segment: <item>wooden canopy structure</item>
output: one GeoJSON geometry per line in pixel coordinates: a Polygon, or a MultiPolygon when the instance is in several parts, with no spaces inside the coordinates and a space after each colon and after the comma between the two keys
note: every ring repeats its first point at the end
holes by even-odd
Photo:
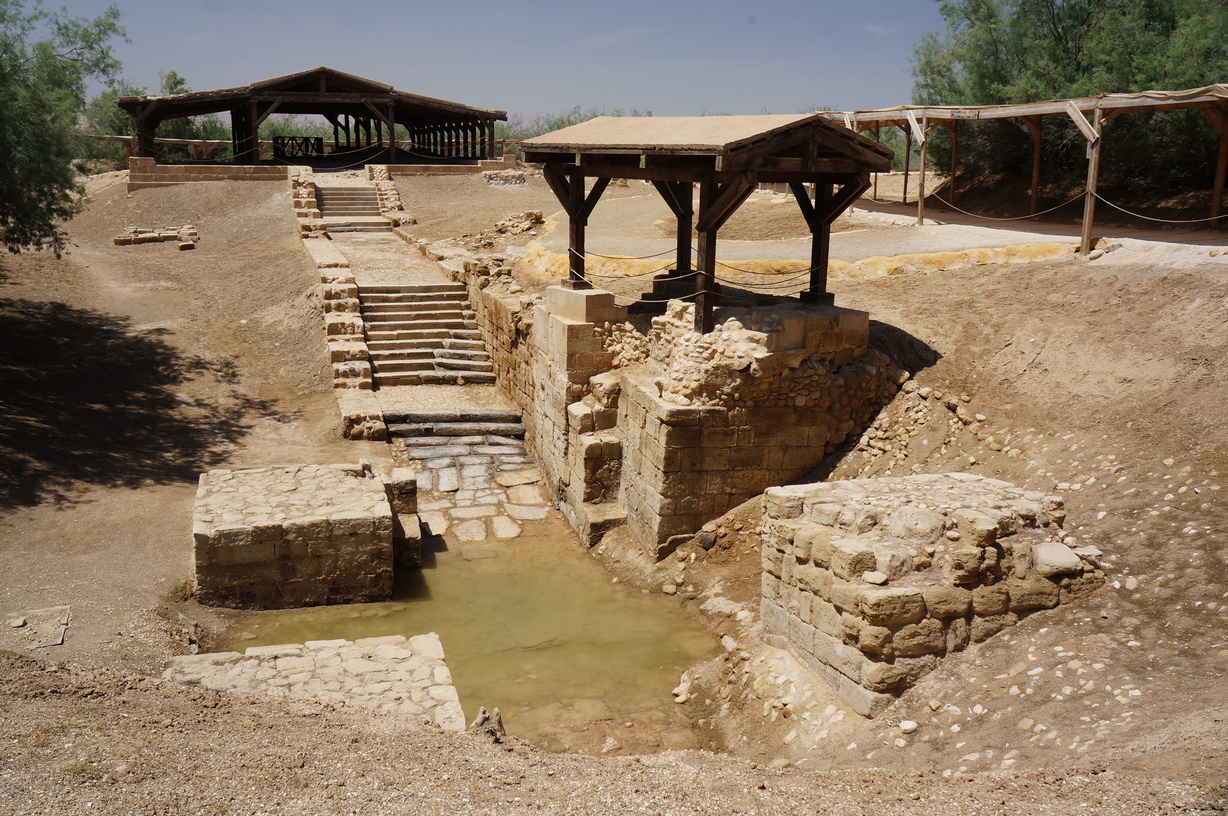
{"type": "Polygon", "coordinates": [[[1082,228],[1082,253],[1090,251],[1094,219],[1103,125],[1123,114],[1188,109],[1199,109],[1220,138],[1219,142],[1210,216],[1211,227],[1220,226],[1228,165],[1228,84],[1218,84],[1181,91],[1149,91],[1134,93],[1107,93],[1092,97],[1012,105],[980,106],[903,106],[877,110],[827,113],[829,117],[856,131],[877,134],[883,126],[900,128],[906,138],[905,199],[907,195],[907,176],[912,140],[922,144],[920,187],[917,203],[919,224],[924,220],[925,178],[925,153],[929,133],[939,127],[947,128],[951,138],[951,195],[953,204],[959,126],[961,122],[995,119],[1019,119],[1028,130],[1033,141],[1030,213],[1035,215],[1038,209],[1041,165],[1042,118],[1056,116],[1071,119],[1088,143],[1088,171],[1082,228]]]}
{"type": "MultiPolygon", "coordinates": [[[[410,156],[413,163],[470,163],[493,156],[494,148],[494,122],[507,119],[505,112],[475,108],[453,102],[398,91],[391,86],[325,67],[321,67],[233,88],[171,95],[120,97],[116,103],[137,123],[137,157],[154,157],[154,142],[160,123],[171,119],[228,112],[231,121],[234,163],[253,164],[261,161],[258,128],[272,114],[320,115],[334,127],[333,155],[345,154],[349,164],[365,159],[397,163],[410,156]],[[408,130],[410,141],[397,141],[395,130],[398,125],[408,130]]],[[[321,139],[289,141],[294,163],[313,164],[313,159],[327,163],[321,139]]]]}
{"type": "Polygon", "coordinates": [[[831,223],[869,187],[869,173],[889,170],[893,153],[875,142],[835,123],[820,114],[690,117],[601,117],[522,142],[525,162],[543,164],[543,174],[569,217],[569,286],[580,288],[589,286],[585,277],[585,224],[611,178],[640,179],[652,182],[678,220],[676,266],[668,273],[664,289],[695,296],[697,331],[711,332],[716,293],[715,269],[717,231],[762,182],[787,182],[799,204],[812,234],[810,284],[801,296],[804,300],[830,304],[834,297],[826,290],[831,223]],[[693,229],[698,239],[694,273],[691,269],[691,242],[693,229]],[[586,194],[586,178],[596,179],[586,194]],[[698,188],[698,211],[695,207],[695,184],[698,188]]]}

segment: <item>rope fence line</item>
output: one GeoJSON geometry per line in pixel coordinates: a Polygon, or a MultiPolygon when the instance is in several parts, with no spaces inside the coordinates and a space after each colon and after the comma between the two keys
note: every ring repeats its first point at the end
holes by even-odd
{"type": "Polygon", "coordinates": [[[964,210],[943,198],[935,193],[930,195],[950,208],[968,216],[984,220],[1006,222],[1024,220],[1048,214],[1084,198],[1087,192],[1086,188],[1067,201],[1048,209],[1037,213],[1013,217],[996,217],[978,214],[964,210]]]}
{"type": "Polygon", "coordinates": [[[1186,224],[1203,223],[1211,221],[1216,221],[1222,218],[1228,218],[1226,215],[1221,215],[1195,219],[1165,219],[1152,217],[1129,211],[1122,207],[1106,199],[1098,194],[1094,194],[1095,198],[1107,205],[1129,216],[1153,222],[1175,224],[1186,224]]]}

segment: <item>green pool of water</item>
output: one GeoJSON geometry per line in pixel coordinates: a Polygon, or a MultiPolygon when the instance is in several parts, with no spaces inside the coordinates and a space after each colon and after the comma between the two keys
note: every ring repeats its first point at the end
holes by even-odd
{"type": "Polygon", "coordinates": [[[479,706],[500,707],[509,733],[558,749],[628,752],[694,746],[688,723],[670,693],[685,669],[719,654],[719,644],[701,625],[683,612],[673,600],[617,585],[560,521],[517,539],[471,544],[437,541],[422,570],[401,575],[392,602],[253,613],[232,628],[222,646],[227,649],[311,640],[438,632],[467,718],[472,719],[479,706]]]}

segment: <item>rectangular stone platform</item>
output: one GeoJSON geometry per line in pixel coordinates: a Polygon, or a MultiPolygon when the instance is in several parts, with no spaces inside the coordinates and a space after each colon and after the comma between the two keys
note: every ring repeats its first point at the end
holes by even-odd
{"type": "Polygon", "coordinates": [[[1066,518],[1061,499],[972,474],[954,473],[799,485],[767,490],[763,524],[761,617],[768,642],[788,649],[822,675],[850,708],[868,717],[878,713],[937,665],[942,656],[987,639],[1031,613],[1056,606],[1103,584],[1105,575],[1097,568],[1099,550],[1080,546],[1060,528],[1066,518]]]}
{"type": "Polygon", "coordinates": [[[201,603],[241,608],[278,608],[386,600],[391,596],[393,576],[394,513],[384,483],[362,465],[300,465],[236,470],[214,470],[200,476],[193,521],[196,590],[201,603]]]}
{"type": "Polygon", "coordinates": [[[172,657],[162,678],[215,691],[237,692],[351,705],[434,725],[446,731],[464,731],[464,716],[438,636],[433,633],[408,638],[397,635],[348,641],[334,640],[247,648],[246,653],[228,652],[172,657]]]}

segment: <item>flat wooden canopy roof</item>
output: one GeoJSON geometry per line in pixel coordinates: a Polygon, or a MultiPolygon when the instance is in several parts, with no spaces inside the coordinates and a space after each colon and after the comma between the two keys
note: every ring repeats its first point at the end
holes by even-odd
{"type": "Polygon", "coordinates": [[[826,118],[822,113],[785,115],[670,117],[600,117],[522,142],[526,162],[565,166],[565,172],[594,176],[656,180],[697,180],[702,175],[756,172],[763,181],[814,181],[820,176],[889,170],[892,151],[826,118]]]}
{"type": "Polygon", "coordinates": [[[844,123],[848,128],[887,124],[906,128],[910,117],[917,121],[927,119],[932,123],[1061,115],[1068,115],[1073,110],[1085,115],[1098,109],[1104,112],[1106,122],[1123,113],[1200,108],[1228,105],[1228,84],[1215,84],[1198,88],[1175,91],[1146,91],[1134,93],[1107,93],[1091,97],[1006,105],[970,106],[900,106],[884,109],[825,113],[828,117],[844,123]]]}
{"type": "Polygon", "coordinates": [[[442,122],[507,120],[506,112],[476,108],[454,102],[399,91],[389,85],[322,66],[313,69],[255,82],[245,86],[172,95],[149,95],[122,97],[115,103],[136,119],[155,109],[158,119],[171,119],[230,111],[238,105],[252,103],[276,104],[276,113],[297,114],[343,113],[366,117],[372,115],[371,106],[395,105],[398,120],[407,123],[413,121],[431,124],[442,122]]]}

